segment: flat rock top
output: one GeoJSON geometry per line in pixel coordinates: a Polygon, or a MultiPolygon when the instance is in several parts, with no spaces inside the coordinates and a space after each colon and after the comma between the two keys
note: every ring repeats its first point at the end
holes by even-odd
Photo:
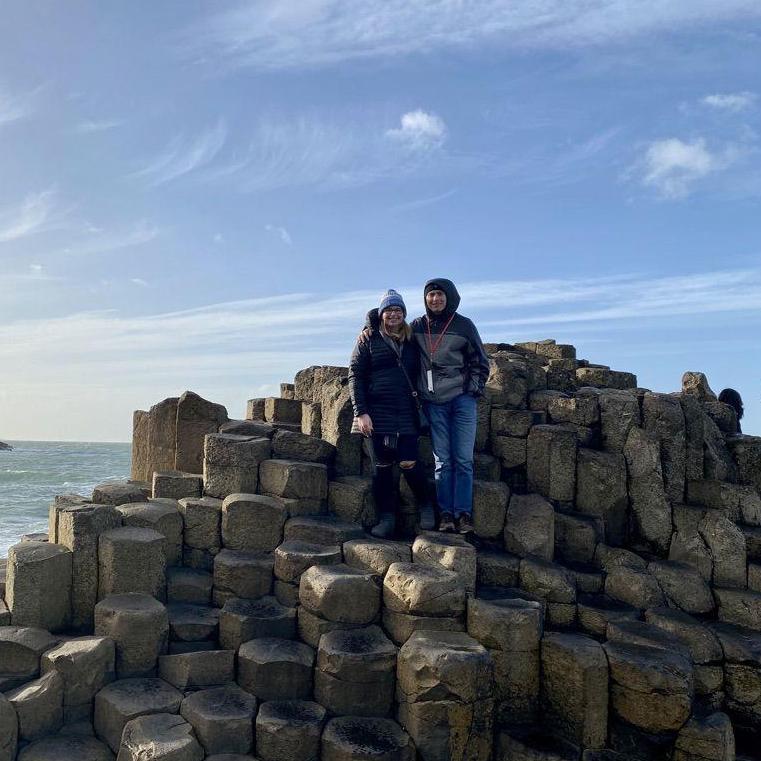
{"type": "Polygon", "coordinates": [[[403,646],[401,652],[408,653],[417,651],[426,653],[426,659],[433,659],[454,654],[461,658],[468,657],[489,658],[488,651],[478,642],[465,632],[449,631],[430,631],[420,630],[414,632],[403,646]]]}
{"type": "Polygon", "coordinates": [[[152,502],[142,502],[130,503],[118,506],[119,512],[126,518],[141,518],[151,522],[155,522],[163,517],[176,515],[179,517],[177,506],[177,502],[173,500],[161,501],[157,500],[152,502]]]}
{"type": "Polygon", "coordinates": [[[73,735],[62,735],[64,736],[47,737],[30,744],[20,751],[18,761],[67,761],[75,759],[79,761],[113,761],[114,757],[109,748],[94,737],[73,735]]]}
{"type": "Polygon", "coordinates": [[[10,559],[20,563],[26,564],[40,562],[62,555],[70,554],[70,552],[65,546],[39,541],[27,541],[10,547],[10,559]]]}
{"type": "Polygon", "coordinates": [[[159,541],[163,544],[165,537],[161,534],[153,529],[141,527],[127,526],[124,526],[101,533],[100,537],[100,541],[106,540],[115,541],[125,541],[148,544],[159,541]]]}
{"type": "Polygon", "coordinates": [[[349,630],[335,630],[322,635],[319,642],[319,652],[331,655],[343,655],[343,654],[364,656],[371,655],[383,655],[394,656],[398,650],[378,626],[372,625],[361,629],[349,630]]]}
{"type": "Polygon", "coordinates": [[[302,642],[271,637],[263,637],[247,641],[240,646],[237,658],[262,663],[277,661],[289,661],[300,662],[309,668],[314,664],[314,650],[308,645],[302,642]]]}
{"type": "Polygon", "coordinates": [[[0,626],[0,652],[2,652],[4,646],[16,646],[28,649],[40,655],[45,651],[53,647],[60,641],[59,638],[51,634],[46,630],[33,627],[5,626],[0,626]]]}
{"type": "Polygon", "coordinates": [[[235,615],[246,616],[257,618],[276,618],[293,615],[294,609],[283,606],[273,596],[267,596],[254,600],[239,598],[232,598],[227,601],[222,609],[224,613],[230,613],[235,615]]]}
{"type": "Polygon", "coordinates": [[[193,693],[183,700],[181,711],[184,716],[187,710],[207,714],[211,714],[218,718],[222,717],[231,718],[253,718],[257,706],[256,698],[235,685],[229,685],[221,687],[213,688],[193,693]]]}
{"type": "Polygon", "coordinates": [[[166,681],[156,678],[130,678],[118,680],[107,685],[101,689],[97,696],[104,699],[109,698],[118,703],[131,705],[141,710],[152,705],[168,703],[175,704],[178,708],[182,698],[182,694],[166,681]]]}
{"type": "Polygon", "coordinates": [[[412,758],[410,738],[397,723],[389,719],[354,717],[339,717],[331,720],[327,723],[323,735],[323,746],[330,745],[353,750],[358,753],[388,757],[384,754],[406,751],[405,755],[399,755],[400,759],[412,758]]]}
{"type": "Polygon", "coordinates": [[[103,610],[110,610],[116,612],[131,612],[160,613],[164,611],[165,606],[153,597],[142,593],[131,592],[129,593],[113,594],[106,597],[97,604],[96,608],[103,610]]]}
{"type": "Polygon", "coordinates": [[[282,701],[269,701],[262,704],[257,715],[257,723],[263,722],[281,724],[291,726],[295,724],[304,726],[323,723],[327,713],[325,708],[316,702],[304,700],[284,700],[282,701]]]}

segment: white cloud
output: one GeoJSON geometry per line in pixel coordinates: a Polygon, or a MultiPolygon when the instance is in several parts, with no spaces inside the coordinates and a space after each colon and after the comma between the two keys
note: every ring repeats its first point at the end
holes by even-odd
{"type": "Polygon", "coordinates": [[[36,273],[41,273],[44,269],[42,265],[38,264],[30,264],[29,266],[30,270],[31,270],[36,273]]]}
{"type": "Polygon", "coordinates": [[[647,147],[638,168],[642,183],[656,190],[659,196],[665,199],[678,199],[688,196],[698,182],[709,176],[726,168],[735,161],[739,154],[737,146],[729,145],[720,151],[712,151],[707,147],[705,139],[698,138],[688,143],[678,138],[668,138],[654,141],[647,147]]]}
{"type": "Polygon", "coordinates": [[[737,113],[745,110],[751,107],[757,99],[757,94],[749,91],[743,91],[735,93],[713,94],[706,96],[700,101],[705,105],[718,110],[722,110],[737,113]]]}
{"type": "Polygon", "coordinates": [[[143,279],[141,278],[131,278],[129,281],[135,285],[142,287],[148,287],[149,283],[143,279]]]}
{"type": "Polygon", "coordinates": [[[157,186],[177,179],[209,165],[222,149],[227,137],[227,127],[221,119],[213,128],[205,131],[195,138],[187,139],[182,135],[175,135],[162,153],[152,159],[143,167],[131,175],[135,177],[147,179],[150,185],[157,186]]]}
{"type": "Polygon", "coordinates": [[[106,131],[110,130],[122,125],[124,121],[113,119],[112,120],[104,119],[102,120],[85,120],[79,123],[75,126],[74,131],[81,134],[88,134],[106,131]]]}
{"type": "Polygon", "coordinates": [[[387,131],[387,136],[395,140],[400,141],[415,150],[421,149],[426,150],[439,147],[444,143],[447,135],[447,127],[441,118],[435,114],[426,112],[420,109],[402,114],[401,121],[401,127],[387,131]]]}
{"type": "Polygon", "coordinates": [[[18,240],[50,228],[51,226],[59,223],[62,213],[57,212],[55,200],[55,192],[51,190],[28,195],[21,203],[4,209],[0,209],[0,243],[18,240]]]}
{"type": "Polygon", "coordinates": [[[285,245],[291,246],[293,242],[290,234],[286,228],[279,226],[268,224],[264,228],[269,232],[276,234],[285,245]]]}
{"type": "Polygon", "coordinates": [[[102,254],[143,245],[152,241],[160,235],[160,229],[149,220],[143,219],[124,229],[108,230],[88,225],[83,229],[87,236],[74,241],[60,249],[49,252],[53,255],[78,256],[86,256],[102,254]]]}
{"type": "Polygon", "coordinates": [[[418,55],[441,49],[474,48],[491,43],[506,48],[562,48],[619,43],[633,38],[701,26],[714,26],[723,22],[760,18],[761,6],[754,0],[594,0],[481,0],[477,2],[458,0],[301,0],[259,0],[218,11],[187,30],[179,44],[187,57],[221,59],[229,65],[271,69],[331,65],[342,61],[418,55]]]}

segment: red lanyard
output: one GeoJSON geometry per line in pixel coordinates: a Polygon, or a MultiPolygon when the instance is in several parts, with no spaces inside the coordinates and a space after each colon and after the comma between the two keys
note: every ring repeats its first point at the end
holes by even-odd
{"type": "Polygon", "coordinates": [[[453,312],[437,339],[435,343],[433,341],[430,326],[430,319],[426,317],[429,350],[431,361],[433,361],[435,353],[439,347],[444,336],[455,314],[453,312]]]}

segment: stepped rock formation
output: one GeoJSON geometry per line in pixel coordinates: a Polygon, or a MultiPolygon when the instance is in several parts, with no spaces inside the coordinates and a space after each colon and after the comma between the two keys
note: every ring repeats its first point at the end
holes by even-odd
{"type": "MultiPolygon", "coordinates": [[[[492,369],[478,415],[473,539],[413,530],[414,541],[380,541],[365,533],[376,517],[370,486],[371,463],[360,438],[350,435],[351,413],[345,367],[305,368],[273,398],[248,400],[245,420],[228,419],[226,409],[189,392],[135,413],[131,481],[99,485],[91,495],[62,495],[50,507],[49,543],[35,536],[13,547],[0,572],[0,761],[165,759],[175,761],[290,761],[368,759],[443,761],[625,761],[630,760],[731,761],[761,748],[761,438],[735,435],[733,411],[716,400],[704,375],[686,372],[681,393],[664,394],[638,388],[635,376],[577,359],[574,346],[545,342],[487,345],[492,369]]],[[[419,457],[433,473],[430,442],[423,436],[419,457]]],[[[410,494],[401,482],[402,509],[410,524],[410,494]]]]}

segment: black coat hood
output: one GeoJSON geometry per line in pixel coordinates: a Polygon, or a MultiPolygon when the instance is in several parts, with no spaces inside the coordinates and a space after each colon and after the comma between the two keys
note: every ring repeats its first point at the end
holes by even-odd
{"type": "Polygon", "coordinates": [[[447,319],[458,309],[461,298],[454,284],[451,280],[444,278],[434,278],[427,281],[424,287],[424,306],[428,317],[432,319],[439,319],[443,318],[447,319]],[[446,294],[447,302],[444,312],[442,314],[434,316],[425,303],[425,293],[429,290],[435,290],[433,289],[441,290],[446,294]],[[436,285],[436,288],[431,287],[436,285]]]}

